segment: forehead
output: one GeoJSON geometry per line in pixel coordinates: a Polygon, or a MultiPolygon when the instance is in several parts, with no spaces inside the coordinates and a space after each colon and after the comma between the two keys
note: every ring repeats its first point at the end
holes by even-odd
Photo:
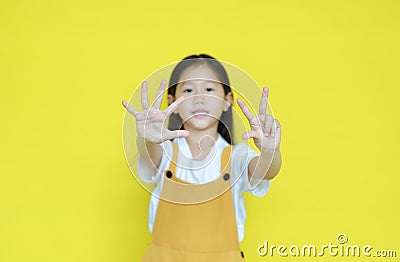
{"type": "Polygon", "coordinates": [[[191,82],[197,79],[198,80],[212,82],[220,82],[220,81],[217,75],[212,68],[206,63],[197,63],[195,64],[194,64],[182,71],[181,76],[180,74],[179,82],[191,82]]]}

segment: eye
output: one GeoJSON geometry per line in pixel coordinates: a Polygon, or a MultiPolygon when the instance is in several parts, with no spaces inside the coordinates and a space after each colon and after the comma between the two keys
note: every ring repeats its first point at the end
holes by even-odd
{"type": "Polygon", "coordinates": [[[213,90],[215,89],[210,87],[205,89],[207,90],[205,91],[210,92],[215,91],[213,90]]]}
{"type": "Polygon", "coordinates": [[[185,93],[191,93],[192,91],[192,89],[188,88],[187,88],[182,91],[185,93]]]}

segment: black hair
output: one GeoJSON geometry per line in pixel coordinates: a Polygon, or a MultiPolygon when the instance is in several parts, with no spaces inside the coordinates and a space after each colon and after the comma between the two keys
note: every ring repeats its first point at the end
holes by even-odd
{"type": "MultiPolygon", "coordinates": [[[[226,71],[222,64],[218,60],[211,56],[206,54],[201,54],[197,55],[191,55],[184,58],[176,65],[172,72],[169,82],[168,94],[175,97],[176,89],[181,73],[187,68],[195,64],[203,61],[207,63],[213,70],[217,75],[223,87],[225,95],[231,92],[230,84],[228,76],[226,71]]],[[[228,110],[223,112],[220,118],[218,126],[218,132],[228,143],[232,145],[234,144],[233,137],[233,126],[232,109],[231,105],[228,110]]],[[[169,121],[168,128],[171,130],[184,129],[182,120],[179,114],[171,114],[169,121]]]]}

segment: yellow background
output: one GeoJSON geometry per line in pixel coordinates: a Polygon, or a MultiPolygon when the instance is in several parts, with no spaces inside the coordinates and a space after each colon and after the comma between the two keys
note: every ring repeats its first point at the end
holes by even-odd
{"type": "MultiPolygon", "coordinates": [[[[399,129],[399,19],[400,4],[396,1],[164,1],[157,3],[153,1],[2,1],[0,5],[0,110],[1,114],[0,251],[0,261],[139,261],[150,238],[147,226],[147,210],[149,195],[134,179],[126,163],[122,145],[122,124],[124,113],[120,100],[128,99],[138,84],[152,72],[189,54],[205,52],[245,69],[260,85],[270,86],[270,101],[276,117],[281,121],[283,166],[278,177],[272,181],[270,192],[263,199],[245,195],[248,213],[245,239],[242,245],[247,261],[298,261],[300,258],[272,256],[259,257],[256,248],[266,240],[275,245],[327,244],[336,242],[337,233],[346,233],[349,244],[370,245],[376,249],[394,249],[400,252],[399,207],[399,167],[398,163],[399,129]]],[[[318,261],[339,260],[326,255],[318,261]]],[[[302,262],[316,259],[301,257],[302,262]]]]}

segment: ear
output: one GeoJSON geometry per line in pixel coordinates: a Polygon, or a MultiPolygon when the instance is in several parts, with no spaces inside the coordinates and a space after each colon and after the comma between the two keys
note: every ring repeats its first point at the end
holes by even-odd
{"type": "Polygon", "coordinates": [[[168,106],[172,104],[173,103],[175,99],[174,98],[171,94],[168,94],[168,106]]]}
{"type": "Polygon", "coordinates": [[[230,92],[225,95],[225,99],[223,111],[227,112],[229,108],[232,104],[233,100],[233,96],[232,92],[230,92]]]}
{"type": "MultiPolygon", "coordinates": [[[[175,100],[174,96],[173,96],[170,94],[168,94],[168,106],[170,106],[175,100]]],[[[176,114],[179,112],[176,110],[175,109],[174,114],[176,114]]]]}

